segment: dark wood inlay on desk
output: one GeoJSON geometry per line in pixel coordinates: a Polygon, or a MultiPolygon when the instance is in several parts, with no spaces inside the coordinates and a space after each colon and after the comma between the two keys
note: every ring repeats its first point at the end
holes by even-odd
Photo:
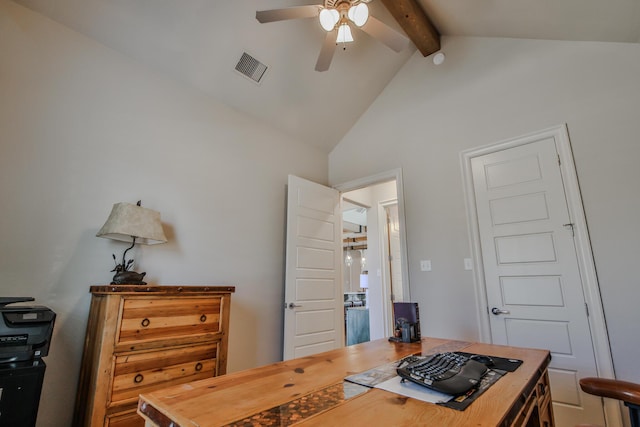
{"type": "Polygon", "coordinates": [[[286,403],[252,415],[243,419],[228,424],[223,427],[242,427],[267,426],[288,427],[314,415],[318,414],[334,407],[359,394],[366,392],[369,388],[355,384],[346,382],[342,382],[311,393],[286,403]]]}

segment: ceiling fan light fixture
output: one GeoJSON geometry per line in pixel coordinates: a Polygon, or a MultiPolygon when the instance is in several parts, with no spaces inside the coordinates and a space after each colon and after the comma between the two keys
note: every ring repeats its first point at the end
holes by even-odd
{"type": "Polygon", "coordinates": [[[324,30],[328,32],[333,30],[338,22],[340,17],[339,12],[335,9],[329,9],[325,8],[320,11],[319,17],[320,23],[324,30]]]}
{"type": "Polygon", "coordinates": [[[361,27],[367,22],[369,15],[368,6],[364,3],[360,3],[356,5],[349,8],[348,13],[349,18],[356,26],[361,27]]]}
{"type": "Polygon", "coordinates": [[[353,42],[354,40],[352,36],[351,30],[348,24],[344,23],[338,27],[337,43],[340,43],[353,42]]]}

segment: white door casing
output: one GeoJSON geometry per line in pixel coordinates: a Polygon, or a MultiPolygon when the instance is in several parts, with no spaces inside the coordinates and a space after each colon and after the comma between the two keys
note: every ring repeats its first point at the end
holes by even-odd
{"type": "Polygon", "coordinates": [[[283,356],[285,360],[304,356],[342,347],[344,342],[343,317],[343,303],[341,279],[341,225],[339,191],[290,175],[288,182],[285,290],[284,343],[283,356]]]}
{"type": "Polygon", "coordinates": [[[401,302],[410,302],[405,300],[403,293],[402,274],[401,261],[402,257],[400,241],[400,229],[397,202],[394,202],[384,205],[386,221],[386,232],[387,236],[388,252],[389,273],[392,292],[390,297],[392,301],[401,302]]]}
{"type": "MultiPolygon", "coordinates": [[[[580,422],[604,424],[601,400],[579,391],[578,379],[587,376],[612,376],[612,368],[599,297],[594,299],[593,287],[597,288],[590,252],[581,246],[588,242],[579,192],[566,183],[576,176],[565,169],[573,167],[565,126],[552,129],[496,145],[462,153],[470,228],[472,232],[472,248],[476,274],[476,286],[483,339],[494,343],[530,347],[549,348],[553,354],[549,371],[557,426],[568,426],[580,422]],[[489,310],[496,308],[499,314],[490,314],[489,310]],[[587,317],[587,306],[591,312],[591,317],[587,317]]],[[[606,414],[608,426],[620,425],[620,412],[616,405],[609,405],[606,414]]]]}
{"type": "Polygon", "coordinates": [[[549,371],[556,419],[559,426],[570,426],[579,421],[603,425],[604,418],[599,398],[579,393],[579,378],[597,375],[582,287],[573,245],[573,226],[569,217],[553,138],[547,138],[520,146],[473,158],[471,162],[486,284],[488,306],[493,313],[490,319],[492,341],[499,344],[550,349],[552,356],[549,371]]]}

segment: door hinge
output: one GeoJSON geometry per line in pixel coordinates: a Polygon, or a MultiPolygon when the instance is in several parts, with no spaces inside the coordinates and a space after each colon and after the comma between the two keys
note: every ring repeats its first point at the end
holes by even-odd
{"type": "Polygon", "coordinates": [[[558,165],[561,166],[561,159],[559,154],[557,154],[558,161],[558,165]]]}
{"type": "Polygon", "coordinates": [[[585,308],[587,317],[589,317],[589,310],[588,305],[585,301],[585,308]]]}

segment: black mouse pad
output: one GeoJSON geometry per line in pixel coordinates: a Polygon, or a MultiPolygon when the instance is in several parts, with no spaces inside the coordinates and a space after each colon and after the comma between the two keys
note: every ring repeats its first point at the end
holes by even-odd
{"type": "MultiPolygon", "coordinates": [[[[511,359],[503,358],[495,356],[487,355],[483,355],[491,358],[494,364],[492,366],[488,366],[488,368],[493,369],[501,370],[509,372],[512,372],[519,368],[523,361],[518,359],[511,359]]],[[[458,352],[460,351],[454,353],[469,357],[475,355],[474,353],[458,352]]]]}
{"type": "MultiPolygon", "coordinates": [[[[449,402],[439,403],[439,405],[462,411],[464,410],[483,393],[503,376],[508,372],[514,372],[524,361],[517,359],[510,359],[487,355],[481,355],[490,357],[494,365],[488,366],[489,370],[483,377],[479,385],[473,388],[466,393],[457,396],[449,402]]],[[[454,353],[469,357],[475,355],[474,353],[458,352],[454,353]]]]}
{"type": "Polygon", "coordinates": [[[456,410],[463,411],[491,386],[501,378],[507,372],[491,369],[490,368],[482,378],[479,384],[465,393],[455,396],[451,401],[438,403],[436,405],[444,406],[456,410]]]}

